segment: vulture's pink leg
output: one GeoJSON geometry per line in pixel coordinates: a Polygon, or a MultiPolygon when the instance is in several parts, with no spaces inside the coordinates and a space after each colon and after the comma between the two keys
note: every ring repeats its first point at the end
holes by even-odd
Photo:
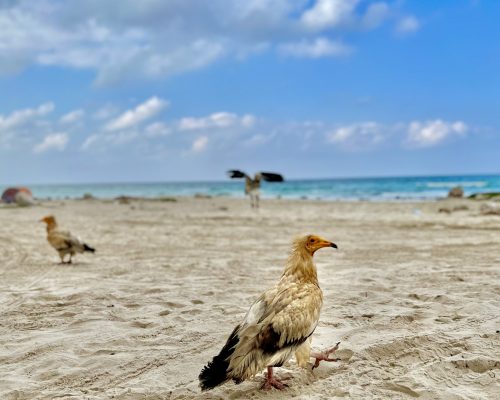
{"type": "Polygon", "coordinates": [[[273,367],[268,365],[267,370],[266,379],[261,388],[262,389],[268,390],[272,388],[275,388],[279,390],[282,390],[288,386],[279,380],[273,377],[273,367]]]}
{"type": "Polygon", "coordinates": [[[320,362],[323,361],[331,362],[336,361],[340,361],[340,359],[338,358],[330,358],[329,356],[337,350],[339,346],[340,342],[338,342],[335,346],[322,352],[311,352],[310,356],[316,359],[312,369],[314,369],[319,366],[320,362]]]}

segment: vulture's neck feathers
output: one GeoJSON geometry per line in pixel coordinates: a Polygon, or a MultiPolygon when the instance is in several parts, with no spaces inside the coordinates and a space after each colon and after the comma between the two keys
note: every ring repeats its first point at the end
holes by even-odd
{"type": "Polygon", "coordinates": [[[305,282],[309,282],[319,286],[318,284],[317,271],[313,261],[313,257],[304,247],[301,243],[294,244],[294,246],[285,266],[285,270],[283,274],[283,278],[290,278],[296,281],[305,282]]]}
{"type": "Polygon", "coordinates": [[[56,221],[49,221],[46,228],[47,232],[48,233],[53,230],[57,228],[57,224],[56,221]]]}

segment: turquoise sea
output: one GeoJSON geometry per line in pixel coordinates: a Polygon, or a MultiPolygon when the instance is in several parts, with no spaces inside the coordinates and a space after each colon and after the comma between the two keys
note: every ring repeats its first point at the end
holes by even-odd
{"type": "MultiPolygon", "coordinates": [[[[262,198],[274,198],[279,197],[286,198],[331,199],[362,199],[381,200],[414,199],[432,199],[446,196],[450,188],[458,185],[463,187],[466,195],[479,192],[500,191],[500,175],[470,175],[466,176],[431,176],[409,177],[373,178],[352,178],[289,180],[282,183],[262,183],[262,198]]],[[[90,193],[94,196],[100,198],[112,198],[122,195],[147,197],[170,196],[191,196],[198,193],[215,196],[243,197],[244,182],[240,180],[228,180],[219,182],[131,183],[66,184],[28,185],[36,198],[49,198],[53,199],[72,198],[80,198],[86,193],[90,193]]],[[[7,187],[0,185],[0,191],[7,187]]]]}

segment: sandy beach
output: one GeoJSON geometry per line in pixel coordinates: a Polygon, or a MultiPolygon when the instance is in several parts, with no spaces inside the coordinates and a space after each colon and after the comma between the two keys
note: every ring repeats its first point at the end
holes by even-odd
{"type": "Polygon", "coordinates": [[[29,208],[0,207],[0,274],[2,282],[0,332],[0,399],[324,399],[341,398],[364,399],[497,399],[500,392],[500,217],[479,215],[480,202],[467,200],[415,202],[335,202],[280,200],[263,200],[260,211],[251,210],[247,200],[223,198],[179,198],[175,201],[136,200],[122,204],[115,201],[93,200],[46,201],[29,208]],[[339,251],[323,249],[316,256],[319,279],[325,298],[319,325],[313,337],[313,349],[323,349],[340,341],[339,363],[323,363],[314,371],[298,368],[294,360],[275,371],[279,377],[291,376],[289,388],[283,392],[259,390],[263,374],[239,385],[228,383],[210,392],[200,394],[197,377],[202,367],[219,351],[233,327],[241,320],[252,301],[279,278],[294,235],[317,233],[338,243],[339,251]],[[73,265],[59,265],[57,253],[46,242],[44,225],[37,221],[46,214],[55,214],[61,225],[97,248],[96,254],[78,255],[73,265]],[[439,207],[464,208],[450,213],[438,213],[439,207]]]}

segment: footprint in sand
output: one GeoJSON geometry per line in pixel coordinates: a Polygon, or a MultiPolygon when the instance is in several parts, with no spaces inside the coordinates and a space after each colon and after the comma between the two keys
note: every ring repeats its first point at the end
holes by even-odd
{"type": "Polygon", "coordinates": [[[152,322],[147,322],[135,321],[131,323],[130,322],[130,326],[139,328],[144,329],[152,326],[155,324],[152,322]]]}
{"type": "Polygon", "coordinates": [[[190,310],[186,310],[182,311],[182,314],[197,315],[203,312],[201,311],[203,310],[197,309],[188,309],[190,310]]]}
{"type": "Polygon", "coordinates": [[[167,308],[159,313],[158,315],[161,316],[166,316],[170,314],[175,310],[173,309],[177,309],[186,307],[186,305],[184,304],[172,302],[165,302],[161,304],[167,307],[167,308]]]}
{"type": "Polygon", "coordinates": [[[131,303],[123,305],[127,308],[138,308],[142,305],[135,303],[131,303]]]}
{"type": "Polygon", "coordinates": [[[165,302],[164,305],[171,308],[182,308],[187,306],[184,304],[172,302],[165,302]]]}

